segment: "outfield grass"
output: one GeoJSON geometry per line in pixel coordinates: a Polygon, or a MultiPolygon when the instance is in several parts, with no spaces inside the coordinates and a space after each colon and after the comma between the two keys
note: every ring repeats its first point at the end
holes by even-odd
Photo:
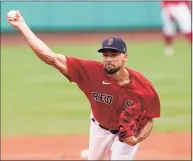
{"type": "MultiPolygon", "coordinates": [[[[44,64],[34,56],[32,52],[26,45],[21,46],[3,46],[1,50],[1,96],[1,131],[3,136],[14,135],[43,135],[66,134],[72,133],[76,134],[80,133],[87,134],[89,130],[89,115],[90,111],[89,104],[84,95],[75,84],[70,83],[58,72],[53,68],[44,64]]],[[[190,69],[191,63],[190,48],[186,42],[176,42],[174,47],[176,51],[176,56],[169,58],[164,56],[162,52],[162,44],[156,43],[140,43],[128,44],[128,48],[129,56],[128,65],[134,69],[143,72],[146,77],[152,81],[160,96],[162,106],[161,111],[161,118],[156,120],[155,131],[190,131],[191,109],[191,82],[190,69]]],[[[99,44],[86,46],[78,44],[67,45],[51,46],[55,52],[83,58],[100,60],[100,56],[95,52],[100,46],[99,44]]]]}

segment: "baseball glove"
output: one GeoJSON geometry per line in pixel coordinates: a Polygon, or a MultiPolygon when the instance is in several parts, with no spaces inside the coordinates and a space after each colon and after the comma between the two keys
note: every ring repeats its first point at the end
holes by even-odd
{"type": "Polygon", "coordinates": [[[145,118],[145,112],[146,112],[143,106],[139,103],[132,103],[131,105],[123,109],[123,111],[121,113],[119,121],[119,140],[122,141],[122,139],[127,138],[125,137],[135,136],[140,129],[144,126],[147,121],[147,118],[145,118]]]}

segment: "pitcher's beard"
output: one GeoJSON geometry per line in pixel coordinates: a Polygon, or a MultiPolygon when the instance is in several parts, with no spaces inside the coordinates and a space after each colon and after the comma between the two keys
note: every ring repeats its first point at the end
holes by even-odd
{"type": "Polygon", "coordinates": [[[106,68],[105,66],[104,71],[108,74],[114,74],[121,69],[119,68],[106,68]]]}

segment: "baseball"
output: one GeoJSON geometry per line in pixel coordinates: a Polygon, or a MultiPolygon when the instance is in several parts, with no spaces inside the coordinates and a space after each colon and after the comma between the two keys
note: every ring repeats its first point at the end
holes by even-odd
{"type": "Polygon", "coordinates": [[[88,159],[88,149],[83,149],[82,151],[81,149],[80,155],[82,159],[88,159]]]}
{"type": "Polygon", "coordinates": [[[9,11],[7,15],[8,15],[8,18],[16,19],[16,11],[14,10],[10,10],[12,11],[9,11]]]}

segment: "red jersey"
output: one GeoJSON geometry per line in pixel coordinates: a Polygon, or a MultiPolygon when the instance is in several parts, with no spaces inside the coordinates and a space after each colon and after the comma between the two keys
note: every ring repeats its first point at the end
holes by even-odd
{"type": "Polygon", "coordinates": [[[182,1],[178,0],[174,1],[168,0],[162,0],[161,3],[162,7],[166,7],[170,5],[177,5],[183,3],[181,4],[185,4],[189,6],[190,6],[191,2],[189,1],[182,1]]]}
{"type": "Polygon", "coordinates": [[[128,104],[134,101],[139,101],[143,105],[146,110],[146,116],[150,118],[160,117],[160,103],[159,98],[155,90],[150,82],[141,74],[133,70],[129,69],[128,70],[130,74],[131,79],[131,83],[125,86],[121,86],[115,81],[109,78],[108,74],[105,73],[103,64],[100,62],[87,60],[83,60],[75,58],[70,57],[66,57],[67,61],[68,74],[68,78],[71,82],[75,82],[78,86],[85,94],[89,100],[94,118],[103,126],[112,130],[117,130],[118,128],[119,119],[122,108],[130,105],[128,104]]]}

